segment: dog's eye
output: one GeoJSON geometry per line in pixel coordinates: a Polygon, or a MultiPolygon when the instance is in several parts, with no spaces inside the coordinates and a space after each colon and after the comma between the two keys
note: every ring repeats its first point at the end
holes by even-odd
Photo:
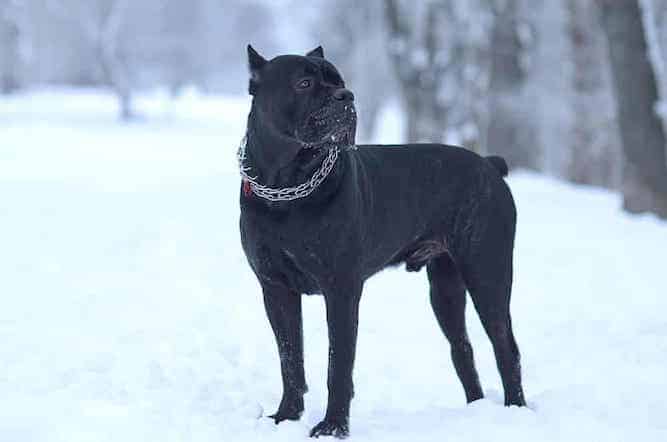
{"type": "Polygon", "coordinates": [[[304,78],[306,79],[302,79],[297,82],[296,87],[298,89],[307,89],[311,87],[312,85],[312,80],[309,78],[304,78]]]}

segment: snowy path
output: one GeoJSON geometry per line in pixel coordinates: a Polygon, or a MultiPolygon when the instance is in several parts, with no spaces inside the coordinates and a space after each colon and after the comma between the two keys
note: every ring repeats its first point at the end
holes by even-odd
{"type": "MultiPolygon", "coordinates": [[[[305,441],[308,429],[322,417],[326,398],[326,331],[321,297],[304,299],[307,377],[310,388],[302,421],[275,426],[261,415],[273,412],[281,395],[277,355],[256,282],[244,260],[238,238],[238,182],[234,154],[246,115],[246,100],[184,99],[169,110],[153,99],[141,104],[152,119],[122,128],[114,124],[106,98],[93,94],[73,96],[43,93],[0,102],[0,442],[158,441],[305,441]]],[[[530,409],[505,409],[491,348],[472,309],[468,308],[470,333],[483,386],[488,398],[468,406],[449,359],[448,347],[429,308],[425,276],[392,269],[368,281],[362,305],[352,418],[352,440],[369,441],[529,441],[667,441],[667,301],[664,276],[667,226],[651,217],[629,217],[618,211],[618,198],[606,192],[576,187],[527,174],[517,174],[510,179],[519,210],[513,315],[530,409]]]]}

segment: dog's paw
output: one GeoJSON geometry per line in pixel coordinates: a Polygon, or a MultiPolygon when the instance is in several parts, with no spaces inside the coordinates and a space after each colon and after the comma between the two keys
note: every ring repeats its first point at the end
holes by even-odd
{"type": "Polygon", "coordinates": [[[347,421],[341,421],[337,420],[325,419],[313,428],[310,433],[310,437],[318,438],[320,436],[333,436],[337,438],[342,439],[349,437],[349,425],[347,421]]]}
{"type": "Polygon", "coordinates": [[[304,410],[304,403],[303,398],[291,399],[287,399],[283,398],[277,412],[267,417],[273,419],[276,425],[283,421],[288,420],[295,421],[299,420],[304,410]]]}
{"type": "Polygon", "coordinates": [[[275,424],[277,425],[282,422],[286,420],[294,421],[298,421],[301,417],[301,413],[285,413],[277,412],[273,414],[268,416],[271,419],[273,419],[275,424]]]}

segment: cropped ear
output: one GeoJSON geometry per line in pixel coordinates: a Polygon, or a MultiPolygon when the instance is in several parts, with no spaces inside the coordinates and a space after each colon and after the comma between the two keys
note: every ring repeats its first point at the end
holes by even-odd
{"type": "Polygon", "coordinates": [[[306,56],[311,57],[313,57],[324,58],[324,54],[322,46],[318,46],[318,47],[312,50],[306,54],[306,56]]]}
{"type": "Polygon", "coordinates": [[[250,45],[247,46],[249,68],[250,68],[251,73],[258,71],[267,63],[267,60],[263,57],[250,45]]]}
{"type": "Polygon", "coordinates": [[[249,93],[252,95],[254,95],[256,91],[259,84],[260,78],[260,72],[262,68],[267,64],[267,60],[263,57],[250,45],[247,46],[248,59],[248,63],[250,72],[249,93]]]}

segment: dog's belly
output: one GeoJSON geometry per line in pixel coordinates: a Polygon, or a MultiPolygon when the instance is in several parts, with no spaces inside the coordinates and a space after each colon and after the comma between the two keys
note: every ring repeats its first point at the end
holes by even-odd
{"type": "Polygon", "coordinates": [[[399,265],[404,262],[407,271],[412,272],[420,271],[422,267],[426,265],[429,261],[442,255],[450,253],[447,242],[444,238],[438,238],[419,240],[402,250],[393,257],[388,265],[399,265]]]}

